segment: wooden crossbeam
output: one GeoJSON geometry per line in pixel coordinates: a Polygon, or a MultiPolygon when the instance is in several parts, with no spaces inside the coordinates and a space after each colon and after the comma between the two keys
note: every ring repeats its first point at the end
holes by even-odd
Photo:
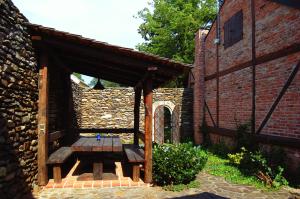
{"type": "Polygon", "coordinates": [[[170,66],[166,63],[167,64],[153,62],[149,60],[145,61],[145,60],[128,56],[118,53],[112,52],[108,50],[102,49],[96,49],[92,47],[88,46],[80,45],[74,43],[70,43],[65,41],[60,41],[56,39],[46,38],[42,40],[47,44],[53,46],[57,48],[64,54],[71,54],[75,57],[83,57],[81,56],[92,58],[116,65],[123,65],[125,69],[127,66],[134,67],[138,69],[144,68],[144,70],[155,65],[159,65],[158,68],[159,73],[164,74],[168,76],[178,75],[184,72],[182,68],[178,68],[174,66],[170,66]]]}
{"type": "Polygon", "coordinates": [[[64,132],[65,131],[57,131],[49,133],[49,134],[48,142],[50,143],[55,141],[61,138],[65,135],[64,132]]]}
{"type": "Polygon", "coordinates": [[[131,128],[120,128],[116,129],[112,128],[80,128],[75,130],[79,132],[80,133],[117,133],[115,134],[122,133],[134,133],[135,129],[131,128]]]}

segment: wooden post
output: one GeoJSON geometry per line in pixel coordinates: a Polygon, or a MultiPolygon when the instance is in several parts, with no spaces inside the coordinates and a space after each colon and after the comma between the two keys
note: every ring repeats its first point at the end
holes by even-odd
{"type": "Polygon", "coordinates": [[[54,182],[56,183],[60,183],[62,182],[61,175],[61,164],[57,165],[54,165],[53,168],[53,174],[54,182]]]}
{"type": "Polygon", "coordinates": [[[65,86],[64,88],[66,93],[65,93],[68,99],[65,103],[66,103],[65,111],[66,122],[65,126],[66,130],[66,134],[64,140],[66,145],[70,146],[76,140],[77,136],[78,135],[74,135],[75,132],[74,131],[72,118],[73,116],[73,102],[72,85],[70,75],[72,74],[66,72],[64,76],[65,80],[64,82],[65,86]]]}
{"type": "Polygon", "coordinates": [[[46,54],[42,53],[40,57],[39,81],[39,91],[38,114],[38,184],[42,186],[47,184],[48,182],[48,171],[46,161],[47,163],[48,155],[48,94],[49,90],[48,85],[49,81],[48,70],[48,57],[46,54]]]}
{"type": "Polygon", "coordinates": [[[100,180],[102,179],[103,171],[103,162],[97,161],[99,162],[94,162],[93,165],[93,172],[94,180],[100,180]]]}
{"type": "Polygon", "coordinates": [[[139,164],[134,164],[133,167],[133,177],[132,178],[134,182],[138,182],[140,177],[140,168],[139,164]]]}
{"type": "Polygon", "coordinates": [[[144,93],[143,91],[144,96],[145,114],[145,166],[144,164],[145,170],[145,182],[147,183],[151,183],[152,181],[152,80],[149,76],[149,78],[147,78],[144,84],[144,93]]]}
{"type": "Polygon", "coordinates": [[[134,110],[134,145],[138,145],[139,144],[139,140],[138,136],[139,130],[140,109],[141,93],[141,89],[142,88],[139,87],[135,88],[135,93],[134,110]]]}

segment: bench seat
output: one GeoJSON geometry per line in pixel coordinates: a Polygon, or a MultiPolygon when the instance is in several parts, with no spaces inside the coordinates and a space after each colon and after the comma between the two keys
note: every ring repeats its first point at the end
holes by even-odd
{"type": "Polygon", "coordinates": [[[124,145],[124,150],[127,157],[129,163],[131,163],[133,167],[133,174],[132,178],[134,182],[138,182],[140,177],[140,164],[145,162],[144,154],[144,150],[135,145],[124,145]]]}
{"type": "Polygon", "coordinates": [[[70,147],[61,147],[50,155],[47,161],[48,166],[49,165],[53,165],[53,172],[54,182],[56,183],[60,183],[61,181],[61,165],[71,156],[73,152],[70,147]]]}

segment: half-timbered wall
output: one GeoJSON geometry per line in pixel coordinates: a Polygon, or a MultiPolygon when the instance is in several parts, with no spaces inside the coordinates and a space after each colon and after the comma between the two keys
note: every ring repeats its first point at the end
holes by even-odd
{"type": "MultiPolygon", "coordinates": [[[[194,88],[203,92],[207,106],[203,103],[200,107],[198,103],[196,109],[201,110],[205,106],[205,120],[211,128],[211,136],[215,142],[222,136],[227,139],[234,136],[234,132],[239,124],[249,123],[252,127],[252,133],[256,133],[259,140],[267,144],[276,144],[286,147],[291,162],[300,162],[300,88],[300,74],[299,69],[295,69],[300,62],[300,10],[267,0],[226,0],[221,8],[219,16],[219,25],[217,19],[204,39],[204,45],[197,45],[196,53],[199,60],[205,58],[204,65],[198,64],[195,69],[199,71],[200,67],[204,67],[205,74],[194,73],[199,76],[195,81],[200,81],[199,77],[205,77],[205,89],[198,87],[194,88]],[[224,48],[224,23],[242,9],[243,15],[243,39],[231,46],[224,48]],[[220,27],[220,44],[216,45],[216,37],[217,27],[220,27]],[[201,52],[206,53],[201,58],[201,52]]],[[[195,42],[202,42],[198,37],[195,42]]],[[[205,31],[200,30],[198,36],[205,31]]],[[[193,121],[200,125],[201,121],[193,121]]],[[[296,168],[298,164],[292,164],[296,168]]],[[[195,63],[202,63],[196,60],[195,63]]]]}

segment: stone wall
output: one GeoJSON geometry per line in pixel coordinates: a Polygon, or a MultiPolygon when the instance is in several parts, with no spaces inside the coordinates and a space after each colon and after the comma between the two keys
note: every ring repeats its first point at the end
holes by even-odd
{"type": "MultiPolygon", "coordinates": [[[[73,93],[76,103],[76,112],[77,122],[80,128],[134,128],[134,92],[133,88],[107,88],[103,90],[96,90],[85,88],[73,87],[73,93]]],[[[170,102],[176,106],[179,106],[180,112],[180,119],[181,133],[185,135],[192,135],[192,89],[174,88],[160,88],[153,91],[153,103],[160,102],[170,102]]],[[[144,111],[143,98],[142,96],[140,108],[140,130],[144,131],[144,111]]]]}
{"type": "Polygon", "coordinates": [[[27,20],[9,0],[0,1],[0,197],[4,199],[7,198],[24,198],[26,194],[35,183],[37,178],[37,117],[38,83],[38,76],[36,60],[30,37],[24,24],[27,20]]]}

